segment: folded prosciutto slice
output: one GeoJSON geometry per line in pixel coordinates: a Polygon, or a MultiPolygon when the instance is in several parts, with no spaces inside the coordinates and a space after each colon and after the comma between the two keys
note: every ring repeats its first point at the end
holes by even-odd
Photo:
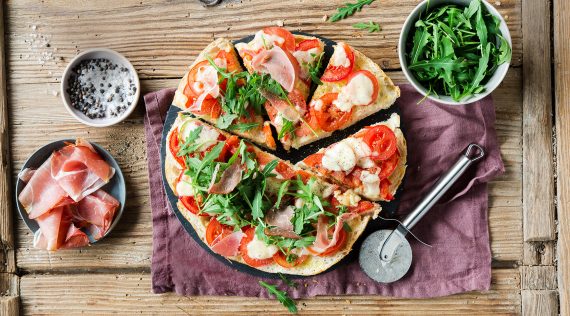
{"type": "Polygon", "coordinates": [[[98,190],[79,201],[75,216],[77,221],[87,224],[86,229],[95,240],[97,240],[103,237],[110,227],[116,211],[119,206],[119,202],[113,197],[107,193],[101,190],[98,190]]]}
{"type": "Polygon", "coordinates": [[[79,139],[75,145],[68,145],[53,154],[51,166],[51,175],[61,187],[76,203],[84,197],[97,190],[109,181],[114,174],[115,170],[99,155],[89,143],[79,139]]]}
{"type": "Polygon", "coordinates": [[[115,171],[95,150],[91,144],[78,138],[76,144],[68,144],[59,150],[55,151],[37,170],[26,169],[19,176],[21,180],[28,183],[17,197],[28,213],[29,219],[35,219],[39,226],[34,237],[34,247],[53,251],[62,248],[70,248],[86,246],[90,243],[90,239],[98,240],[103,237],[110,227],[120,203],[112,196],[100,189],[104,185],[113,177],[115,171]]]}
{"type": "Polygon", "coordinates": [[[34,219],[44,214],[55,207],[59,202],[67,196],[66,192],[60,187],[55,179],[51,175],[51,163],[52,157],[50,157],[33,174],[19,196],[19,200],[26,210],[28,212],[29,218],[34,219]]]}

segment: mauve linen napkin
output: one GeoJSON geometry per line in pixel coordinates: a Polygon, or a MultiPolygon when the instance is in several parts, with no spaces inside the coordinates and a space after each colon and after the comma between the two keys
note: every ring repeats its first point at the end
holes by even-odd
{"type": "MultiPolygon", "coordinates": [[[[418,105],[421,96],[410,85],[402,85],[398,101],[401,112],[401,119],[408,145],[408,173],[400,199],[399,213],[403,215],[411,209],[433,184],[456,160],[469,143],[476,142],[486,149],[486,157],[468,171],[446,197],[432,209],[412,231],[417,236],[432,247],[426,247],[409,236],[414,258],[410,271],[402,280],[391,284],[380,284],[368,278],[361,270],[356,260],[316,276],[299,279],[300,286],[289,290],[290,295],[295,298],[319,295],[374,294],[389,296],[422,298],[448,295],[465,291],[489,289],[491,278],[491,258],[488,227],[488,201],[487,182],[504,171],[494,127],[495,117],[494,105],[490,97],[468,106],[447,106],[428,100],[418,105]]],[[[172,101],[174,89],[166,89],[145,95],[146,114],[145,125],[153,226],[152,287],[155,293],[174,291],[182,295],[233,295],[267,297],[267,291],[258,285],[259,278],[233,269],[210,255],[189,236],[171,210],[163,188],[160,157],[161,136],[166,113],[172,101]]],[[[282,286],[282,280],[269,280],[282,286]]]]}

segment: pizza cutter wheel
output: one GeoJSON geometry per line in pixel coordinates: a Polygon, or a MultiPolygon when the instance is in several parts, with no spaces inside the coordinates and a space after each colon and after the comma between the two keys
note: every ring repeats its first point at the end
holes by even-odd
{"type": "Polygon", "coordinates": [[[412,258],[412,251],[409,243],[406,238],[407,233],[431,208],[448,190],[467,169],[471,165],[485,156],[484,150],[481,146],[472,143],[467,148],[454,165],[437,181],[429,192],[424,198],[406,218],[401,223],[395,230],[380,230],[373,233],[366,238],[361,247],[359,258],[360,265],[364,272],[371,278],[380,283],[390,283],[401,279],[407,272],[411,266],[412,258]]]}

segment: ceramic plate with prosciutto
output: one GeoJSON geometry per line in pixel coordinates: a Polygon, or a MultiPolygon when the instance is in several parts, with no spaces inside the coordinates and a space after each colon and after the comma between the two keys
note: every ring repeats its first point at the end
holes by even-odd
{"type": "Polygon", "coordinates": [[[34,233],[33,247],[53,251],[60,249],[83,247],[100,240],[110,232],[120,217],[125,203],[125,186],[123,176],[118,165],[109,153],[99,146],[82,139],[53,142],[39,149],[26,161],[18,177],[16,193],[17,205],[21,216],[27,225],[34,233]]]}
{"type": "Polygon", "coordinates": [[[176,214],[191,235],[220,258],[230,259],[236,267],[245,267],[250,270],[293,275],[314,275],[327,270],[346,256],[371,219],[376,218],[382,208],[376,201],[391,201],[401,182],[406,168],[406,145],[397,114],[369,123],[359,131],[350,127],[374,118],[373,114],[388,109],[399,95],[399,89],[375,63],[347,44],[304,34],[293,34],[281,27],[267,27],[234,45],[227,39],[217,39],[201,53],[180,82],[173,103],[181,112],[169,110],[163,134],[163,173],[170,201],[176,214]],[[350,135],[345,139],[327,140],[332,133],[350,135]],[[299,149],[310,143],[318,152],[299,149]],[[289,160],[300,161],[297,165],[290,164],[289,160]]]}

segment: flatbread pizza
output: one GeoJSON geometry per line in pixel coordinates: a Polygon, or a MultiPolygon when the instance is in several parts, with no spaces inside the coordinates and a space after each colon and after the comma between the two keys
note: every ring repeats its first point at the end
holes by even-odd
{"type": "Polygon", "coordinates": [[[376,217],[381,209],[378,204],[361,199],[354,191],[325,181],[310,171],[303,170],[262,150],[255,146],[188,115],[180,113],[167,136],[167,144],[174,137],[178,138],[179,147],[167,150],[164,169],[168,184],[178,198],[178,208],[203,242],[213,251],[231,260],[245,264],[265,272],[299,275],[313,275],[325,271],[348,254],[357,238],[361,235],[370,219],[376,217]]]}
{"type": "Polygon", "coordinates": [[[363,128],[353,135],[318,151],[299,162],[298,166],[314,170],[322,176],[342,186],[353,190],[360,195],[370,200],[377,201],[388,201],[393,200],[395,194],[403,179],[405,173],[407,160],[407,148],[405,138],[400,128],[400,116],[394,113],[387,121],[374,124],[363,128]]]}
{"type": "Polygon", "coordinates": [[[230,41],[224,38],[220,38],[208,45],[199,55],[181,80],[175,94],[173,101],[174,105],[208,122],[229,130],[238,135],[249,139],[258,144],[274,150],[276,146],[268,120],[267,123],[263,116],[262,105],[239,97],[242,86],[246,84],[249,79],[245,75],[233,45],[230,41]],[[234,76],[229,76],[230,72],[234,76]]]}

